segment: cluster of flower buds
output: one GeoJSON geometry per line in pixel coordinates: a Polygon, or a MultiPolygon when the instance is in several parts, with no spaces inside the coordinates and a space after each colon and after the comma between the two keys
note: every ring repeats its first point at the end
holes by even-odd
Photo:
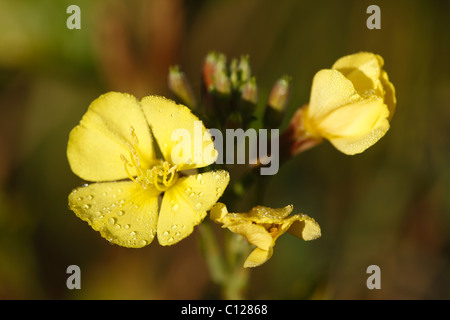
{"type": "Polygon", "coordinates": [[[202,74],[202,96],[206,115],[208,119],[212,119],[216,125],[227,128],[238,128],[247,127],[252,120],[258,101],[258,89],[255,78],[251,74],[251,70],[248,56],[243,56],[239,59],[233,59],[229,64],[225,55],[221,53],[211,52],[206,57],[203,65],[202,74]]]}
{"type": "MultiPolygon", "coordinates": [[[[201,100],[202,110],[198,110],[197,101],[188,82],[184,73],[177,67],[171,67],[169,71],[169,87],[178,97],[184,103],[197,112],[201,112],[209,126],[224,128],[248,128],[252,121],[256,119],[255,114],[259,100],[258,95],[258,86],[255,78],[252,74],[248,55],[244,55],[239,58],[233,58],[229,63],[224,53],[211,52],[205,57],[202,69],[202,85],[201,100]]],[[[290,78],[285,76],[276,81],[266,105],[262,120],[262,125],[267,128],[278,128],[282,123],[290,92],[290,78]]]]}

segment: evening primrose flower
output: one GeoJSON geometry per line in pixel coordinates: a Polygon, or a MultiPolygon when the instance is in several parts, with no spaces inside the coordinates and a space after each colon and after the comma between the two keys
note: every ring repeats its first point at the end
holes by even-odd
{"type": "Polygon", "coordinates": [[[210,214],[210,218],[217,223],[222,224],[222,228],[227,228],[231,231],[245,237],[248,241],[256,247],[247,258],[244,264],[245,268],[260,266],[271,258],[276,240],[287,231],[297,237],[306,241],[316,239],[321,236],[321,231],[319,226],[315,220],[303,214],[299,214],[288,216],[293,211],[293,206],[289,205],[283,208],[276,209],[262,206],[257,206],[253,208],[247,213],[228,213],[226,206],[222,203],[217,203],[212,208],[210,214]]]}
{"type": "Polygon", "coordinates": [[[367,52],[361,52],[340,58],[330,69],[318,71],[313,80],[309,105],[305,106],[303,112],[305,130],[309,136],[318,139],[324,138],[330,141],[337,149],[346,154],[351,155],[362,152],[377,142],[388,131],[396,106],[395,88],[389,80],[387,73],[382,69],[384,62],[381,56],[367,52]]]}
{"type": "Polygon", "coordinates": [[[82,179],[93,182],[73,190],[69,196],[69,205],[78,217],[85,221],[103,237],[113,243],[126,247],[139,248],[151,243],[156,233],[160,245],[173,245],[192,233],[194,227],[202,221],[211,207],[221,196],[229,181],[229,173],[223,170],[196,174],[186,175],[186,170],[205,167],[215,161],[214,157],[203,157],[198,161],[173,161],[172,152],[180,143],[172,138],[172,133],[177,129],[184,129],[191,134],[192,141],[181,141],[193,145],[192,152],[197,151],[194,147],[194,130],[201,129],[203,142],[200,138],[201,150],[215,151],[211,137],[197,117],[192,114],[188,108],[165,98],[156,96],[147,96],[140,101],[128,94],[111,92],[103,95],[92,102],[79,124],[70,133],[67,150],[68,159],[72,171],[82,179]]]}

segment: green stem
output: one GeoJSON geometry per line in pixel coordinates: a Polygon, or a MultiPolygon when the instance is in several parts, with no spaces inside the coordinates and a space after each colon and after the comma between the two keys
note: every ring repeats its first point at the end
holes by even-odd
{"type": "Polygon", "coordinates": [[[215,235],[211,225],[211,221],[205,221],[198,226],[200,231],[201,239],[202,252],[204,253],[205,259],[210,275],[212,279],[215,283],[220,285],[226,281],[227,276],[227,272],[224,258],[219,246],[216,235],[215,235]]]}
{"type": "Polygon", "coordinates": [[[242,300],[245,296],[249,278],[249,269],[243,268],[244,262],[248,255],[250,247],[247,241],[241,236],[227,231],[225,240],[227,263],[228,261],[228,276],[222,287],[222,294],[225,300],[242,300]]]}

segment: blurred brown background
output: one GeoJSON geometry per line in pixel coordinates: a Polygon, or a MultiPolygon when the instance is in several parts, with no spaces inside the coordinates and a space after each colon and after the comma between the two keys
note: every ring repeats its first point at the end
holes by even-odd
{"type": "Polygon", "coordinates": [[[272,180],[265,204],[276,207],[292,203],[296,213],[303,212],[315,218],[322,227],[322,237],[308,244],[288,235],[278,240],[273,257],[264,265],[252,271],[247,297],[255,299],[450,299],[450,135],[450,78],[449,57],[450,3],[443,1],[374,1],[224,0],[208,1],[168,0],[132,1],[0,0],[0,299],[196,299],[217,297],[216,288],[211,282],[199,249],[197,232],[174,247],[161,247],[155,242],[140,250],[113,247],[67,208],[67,197],[71,190],[84,183],[70,171],[65,153],[69,132],[79,121],[92,100],[110,90],[128,92],[140,97],[151,93],[172,97],[167,85],[168,65],[180,64],[192,82],[196,92],[200,93],[200,71],[203,58],[211,50],[221,51],[231,58],[247,53],[259,86],[261,101],[265,100],[275,80],[285,74],[291,74],[293,91],[288,115],[308,100],[312,78],[319,69],[328,68],[341,56],[365,50],[380,54],[385,60],[385,67],[397,91],[398,106],[390,130],[383,139],[363,154],[351,157],[339,153],[327,142],[289,161],[272,180]],[[381,8],[381,30],[368,30],[366,7],[375,3],[381,8]],[[66,269],[71,263],[81,267],[81,290],[68,290],[66,269]],[[81,9],[81,30],[68,30],[66,7],[76,3],[81,9]],[[373,264],[381,267],[381,290],[368,290],[366,268],[373,264]]]}

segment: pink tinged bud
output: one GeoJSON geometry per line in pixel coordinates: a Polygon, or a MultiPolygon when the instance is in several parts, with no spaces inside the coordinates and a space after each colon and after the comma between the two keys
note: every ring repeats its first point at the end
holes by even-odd
{"type": "Polygon", "coordinates": [[[269,97],[268,104],[269,107],[274,109],[280,112],[284,112],[286,109],[290,95],[290,84],[291,78],[287,76],[284,76],[277,81],[273,87],[269,97]]]}
{"type": "Polygon", "coordinates": [[[182,72],[178,66],[172,66],[169,70],[169,75],[168,84],[171,91],[175,93],[177,97],[181,99],[183,103],[192,108],[196,106],[196,99],[191,86],[184,72],[182,72]]]}
{"type": "Polygon", "coordinates": [[[258,90],[256,82],[256,79],[253,77],[243,85],[241,93],[241,96],[243,100],[254,104],[257,104],[258,98],[258,90]]]}
{"type": "Polygon", "coordinates": [[[213,91],[215,87],[214,82],[216,67],[217,53],[213,52],[210,52],[206,57],[203,66],[202,73],[204,85],[207,92],[209,92],[213,91]]]}

